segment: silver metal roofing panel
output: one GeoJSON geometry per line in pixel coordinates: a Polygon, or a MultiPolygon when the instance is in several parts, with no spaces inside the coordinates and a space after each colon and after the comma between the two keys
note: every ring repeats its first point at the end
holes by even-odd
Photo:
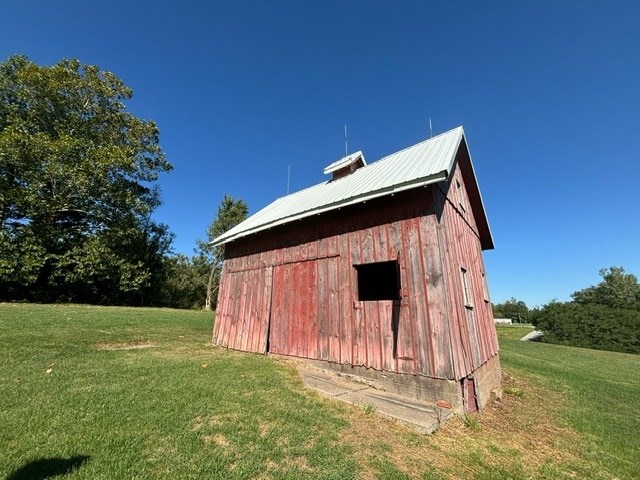
{"type": "Polygon", "coordinates": [[[214,240],[211,245],[219,245],[289,222],[382,196],[444,180],[448,177],[455,160],[456,153],[465,133],[461,126],[390,155],[357,170],[351,174],[336,180],[325,182],[280,198],[276,200],[214,240]]]}

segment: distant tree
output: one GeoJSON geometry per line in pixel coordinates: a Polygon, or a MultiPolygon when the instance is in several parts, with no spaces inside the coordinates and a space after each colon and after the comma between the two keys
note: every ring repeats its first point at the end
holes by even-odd
{"type": "Polygon", "coordinates": [[[529,309],[524,301],[518,300],[513,297],[503,303],[495,304],[492,305],[494,318],[509,318],[515,322],[524,323],[528,322],[529,309]]]}
{"type": "Polygon", "coordinates": [[[151,214],[160,203],[160,192],[154,184],[159,174],[172,170],[159,146],[158,129],[154,123],[136,118],[125,110],[124,102],[132,97],[132,92],[113,73],[73,60],[64,60],[50,67],[38,66],[23,56],[12,56],[0,65],[0,296],[46,300],[67,300],[106,303],[148,303],[154,294],[160,277],[164,257],[170,250],[172,236],[166,226],[152,221],[151,214]]]}
{"type": "Polygon", "coordinates": [[[550,343],[554,343],[579,347],[640,354],[640,311],[613,307],[597,304],[580,304],[573,302],[551,302],[532,314],[532,321],[536,327],[544,332],[543,341],[550,343]]]}
{"type": "Polygon", "coordinates": [[[621,266],[599,270],[603,281],[598,284],[573,293],[571,302],[561,302],[553,301],[530,312],[530,320],[536,327],[544,332],[543,338],[545,342],[630,353],[640,353],[640,289],[635,275],[626,274],[621,266]]]}
{"type": "Polygon", "coordinates": [[[161,285],[161,305],[166,307],[188,309],[201,309],[204,295],[206,291],[209,268],[208,264],[203,263],[203,258],[200,256],[189,257],[182,254],[177,254],[166,259],[165,264],[165,278],[161,285]]]}
{"type": "Polygon", "coordinates": [[[585,305],[594,304],[617,308],[627,308],[640,310],[640,285],[636,276],[632,274],[625,273],[624,268],[613,266],[607,269],[601,269],[598,274],[602,277],[602,281],[598,284],[573,293],[572,296],[574,302],[585,305]]]}
{"type": "Polygon", "coordinates": [[[212,222],[206,230],[207,241],[198,240],[198,254],[210,265],[209,276],[207,284],[205,303],[205,309],[210,310],[216,307],[217,294],[224,257],[224,246],[210,246],[210,242],[240,223],[248,217],[248,205],[241,199],[234,200],[230,195],[225,195],[212,222]]]}

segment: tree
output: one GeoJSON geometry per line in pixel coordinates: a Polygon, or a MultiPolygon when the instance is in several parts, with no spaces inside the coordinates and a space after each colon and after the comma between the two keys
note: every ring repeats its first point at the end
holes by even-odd
{"type": "Polygon", "coordinates": [[[163,257],[170,249],[172,237],[167,227],[151,221],[151,214],[160,203],[159,189],[154,184],[159,174],[173,169],[159,146],[159,131],[154,123],[136,118],[125,109],[124,101],[131,99],[132,91],[112,73],[74,60],[63,60],[50,67],[38,66],[23,56],[13,56],[0,64],[0,290],[10,297],[114,303],[145,303],[154,289],[163,257]]]}
{"type": "Polygon", "coordinates": [[[207,241],[197,240],[198,252],[211,266],[207,286],[205,304],[205,309],[210,310],[215,307],[217,289],[218,289],[224,258],[224,246],[218,246],[212,247],[209,245],[213,240],[229,230],[247,218],[248,214],[248,205],[241,199],[235,200],[230,195],[225,195],[212,222],[207,229],[207,241]]]}
{"type": "Polygon", "coordinates": [[[169,257],[165,260],[165,277],[160,290],[161,305],[166,307],[188,309],[202,309],[202,301],[207,288],[207,280],[210,268],[208,264],[204,263],[204,258],[201,256],[188,257],[182,254],[169,257]]]}
{"type": "Polygon", "coordinates": [[[520,323],[528,322],[529,310],[525,302],[513,297],[503,303],[492,305],[494,318],[509,318],[520,323]]]}
{"type": "Polygon", "coordinates": [[[640,310],[640,285],[636,276],[632,274],[625,273],[624,268],[613,266],[607,269],[602,269],[598,271],[603,280],[597,285],[588,287],[582,290],[574,292],[571,296],[576,303],[585,305],[590,304],[595,304],[618,308],[627,308],[640,310]]]}
{"type": "Polygon", "coordinates": [[[550,343],[554,343],[579,347],[640,354],[640,311],[614,307],[598,304],[581,304],[573,302],[551,302],[532,314],[532,323],[540,330],[544,332],[543,341],[550,343]]]}
{"type": "Polygon", "coordinates": [[[551,343],[557,343],[581,347],[632,353],[640,353],[640,287],[635,275],[625,273],[623,267],[613,267],[598,271],[603,279],[599,284],[572,293],[572,302],[560,302],[554,301],[531,311],[530,319],[535,326],[544,332],[543,341],[551,343]]]}

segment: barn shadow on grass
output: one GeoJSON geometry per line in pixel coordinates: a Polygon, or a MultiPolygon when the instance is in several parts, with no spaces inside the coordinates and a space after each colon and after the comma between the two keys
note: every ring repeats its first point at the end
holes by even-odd
{"type": "Polygon", "coordinates": [[[42,480],[64,475],[68,474],[79,468],[89,460],[91,456],[79,455],[68,458],[61,458],[57,457],[51,458],[45,458],[31,461],[9,475],[5,480],[42,480]]]}

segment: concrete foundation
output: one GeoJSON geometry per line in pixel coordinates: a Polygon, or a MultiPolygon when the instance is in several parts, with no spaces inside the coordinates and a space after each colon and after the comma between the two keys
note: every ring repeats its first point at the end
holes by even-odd
{"type": "Polygon", "coordinates": [[[498,398],[502,398],[501,376],[501,372],[499,359],[499,355],[496,355],[476,370],[473,374],[476,399],[478,408],[481,409],[491,400],[492,396],[498,398]]]}
{"type": "Polygon", "coordinates": [[[372,408],[376,413],[406,424],[423,434],[430,434],[437,430],[448,417],[453,414],[451,409],[440,407],[431,403],[423,402],[376,389],[368,385],[352,381],[341,376],[338,372],[312,367],[305,363],[300,363],[297,368],[300,376],[305,386],[335,400],[351,404],[360,407],[372,408]]]}
{"type": "Polygon", "coordinates": [[[314,360],[305,361],[316,368],[334,371],[339,376],[351,381],[360,383],[376,389],[405,397],[432,404],[450,404],[451,410],[457,413],[463,413],[483,408],[492,396],[501,397],[501,375],[499,359],[497,355],[477,369],[469,378],[459,381],[433,378],[424,376],[383,372],[363,367],[345,365],[314,360]],[[468,384],[471,380],[473,385],[471,391],[475,398],[468,398],[469,394],[465,395],[465,391],[469,393],[468,384]]]}

